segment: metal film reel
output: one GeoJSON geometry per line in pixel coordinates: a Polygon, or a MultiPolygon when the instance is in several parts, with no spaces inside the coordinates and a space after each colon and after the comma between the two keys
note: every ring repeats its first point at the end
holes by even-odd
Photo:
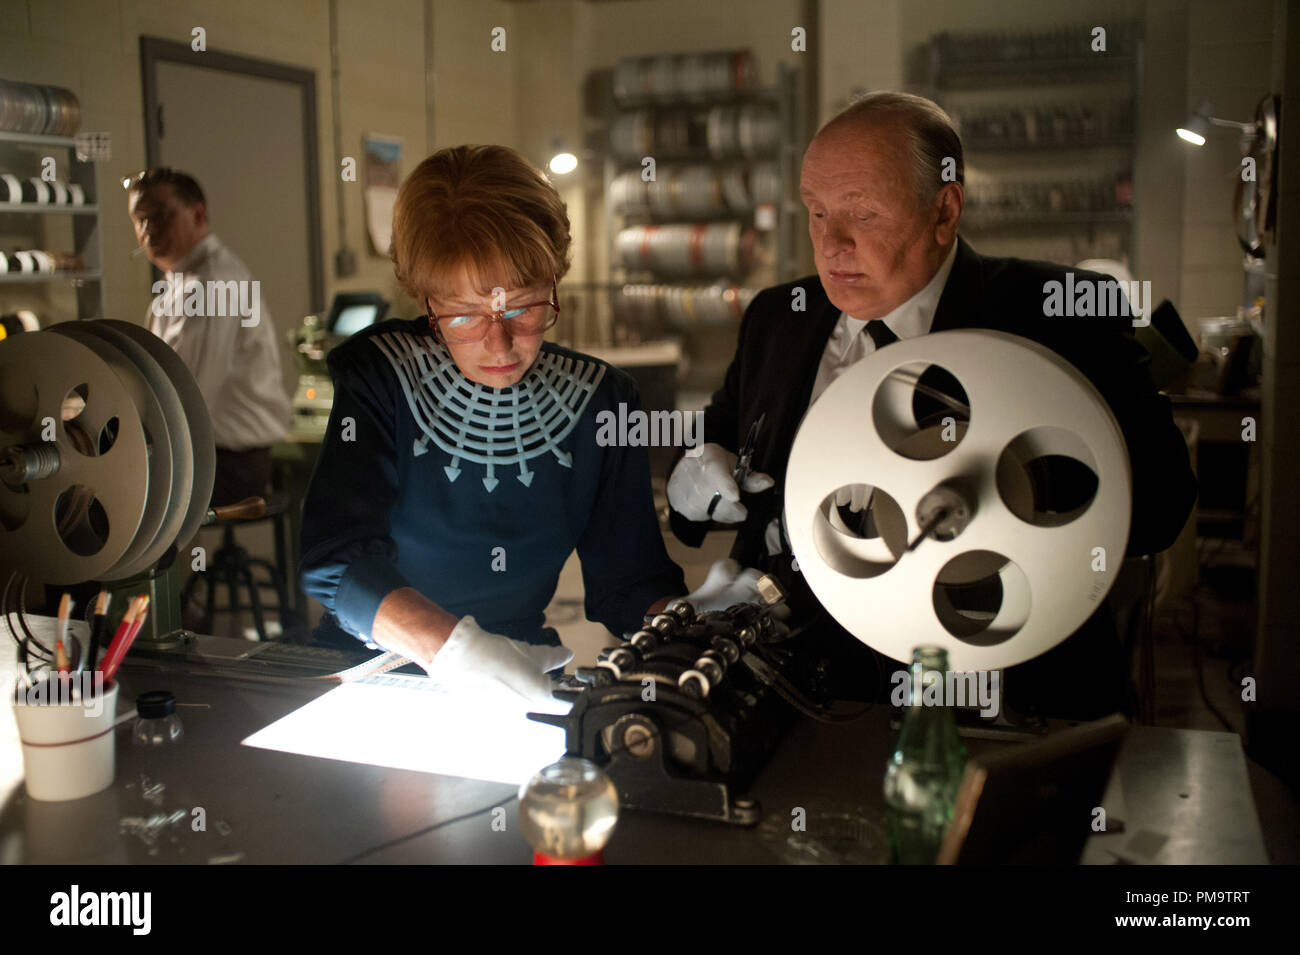
{"type": "Polygon", "coordinates": [[[149,487],[140,467],[148,455],[141,417],[129,392],[109,364],[85,346],[65,336],[40,333],[13,336],[0,343],[0,458],[6,465],[0,485],[0,561],[44,583],[64,584],[104,578],[128,552],[145,510],[149,487]],[[17,480],[14,476],[15,445],[37,450],[40,460],[17,480]],[[65,423],[62,413],[65,399],[85,401],[84,409],[65,423]],[[112,444],[102,455],[97,451],[113,428],[112,444]],[[52,429],[55,441],[44,441],[52,429]]]}
{"type": "Polygon", "coordinates": [[[48,332],[69,337],[94,351],[116,374],[134,407],[144,432],[147,452],[142,475],[135,466],[119,477],[134,481],[143,479],[147,492],[139,525],[131,547],[121,557],[115,567],[128,577],[140,560],[142,550],[157,537],[171,504],[173,490],[172,455],[157,449],[170,447],[179,434],[177,428],[184,429],[183,409],[165,411],[146,374],[137,374],[139,355],[132,354],[119,342],[91,328],[94,322],[65,322],[49,327],[48,332]],[[178,412],[181,420],[175,420],[178,412]]]}
{"type": "Polygon", "coordinates": [[[756,231],[733,222],[634,226],[621,230],[615,238],[615,252],[619,264],[633,268],[647,269],[680,275],[701,274],[731,274],[748,269],[752,263],[757,239],[756,231]]]}
{"type": "Polygon", "coordinates": [[[1131,509],[1131,478],[1125,441],[1109,408],[1084,375],[1052,351],[1020,336],[984,330],[952,330],[898,342],[849,368],[811,407],[793,443],[786,479],[784,521],[799,569],[829,614],[860,640],[895,660],[907,661],[918,644],[944,646],[955,671],[1009,667],[1042,654],[1069,636],[1093,613],[1110,588],[1126,551],[1131,509]],[[1068,503],[1043,504],[1049,490],[1081,489],[1068,503]],[[1043,474],[1057,473],[1056,487],[1045,488],[1043,474]],[[854,512],[854,492],[870,502],[854,512]],[[1104,569],[1096,559],[1098,547],[1105,549],[1104,569]]]}
{"type": "Polygon", "coordinates": [[[0,344],[0,564],[49,584],[120,580],[143,572],[160,559],[173,542],[192,538],[204,515],[214,480],[215,452],[207,410],[188,370],[170,348],[143,329],[123,322],[79,321],[59,324],[46,331],[11,337],[0,344]],[[46,442],[53,421],[55,440],[46,442]]]}
{"type": "MultiPolygon", "coordinates": [[[[183,405],[189,431],[193,478],[188,507],[175,540],[186,543],[194,536],[204,519],[215,483],[216,453],[212,427],[206,404],[194,378],[175,351],[159,338],[140,326],[115,320],[100,320],[97,324],[110,328],[133,340],[146,351],[165,372],[183,405]]],[[[170,540],[163,547],[170,545],[170,540]]]]}

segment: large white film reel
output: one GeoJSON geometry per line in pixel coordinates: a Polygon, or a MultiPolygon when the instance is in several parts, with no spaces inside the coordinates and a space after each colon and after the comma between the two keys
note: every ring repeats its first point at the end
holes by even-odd
{"type": "Polygon", "coordinates": [[[1112,584],[1125,553],[1131,514],[1131,476],[1126,444],[1109,407],[1082,373],[1046,347],[1019,336],[987,330],[953,330],[897,342],[854,365],[827,389],[804,418],[792,448],[785,484],[785,523],[799,569],[824,607],[851,634],[894,660],[909,661],[916,645],[944,646],[954,671],[986,670],[1012,666],[1042,654],[1069,636],[1094,612],[1112,584]],[[908,547],[937,515],[937,534],[908,547]],[[933,413],[918,422],[917,407],[927,399],[933,413]],[[1055,497],[1044,507],[1044,484],[1050,484],[1055,497]],[[852,508],[865,498],[871,503],[858,514],[852,508]]]}

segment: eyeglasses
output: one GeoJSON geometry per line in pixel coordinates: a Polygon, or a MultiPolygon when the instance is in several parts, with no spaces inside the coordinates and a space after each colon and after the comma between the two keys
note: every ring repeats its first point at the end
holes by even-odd
{"type": "Polygon", "coordinates": [[[557,294],[557,279],[553,277],[551,300],[496,309],[489,313],[477,313],[437,316],[426,298],[426,312],[430,327],[441,342],[448,344],[465,344],[476,343],[484,339],[494,321],[509,322],[509,329],[512,335],[526,336],[540,334],[554,325],[557,320],[560,309],[557,294]]]}
{"type": "Polygon", "coordinates": [[[190,179],[186,175],[166,166],[156,166],[138,172],[121,180],[123,188],[128,191],[147,188],[157,184],[166,183],[175,184],[178,179],[190,179]]]}

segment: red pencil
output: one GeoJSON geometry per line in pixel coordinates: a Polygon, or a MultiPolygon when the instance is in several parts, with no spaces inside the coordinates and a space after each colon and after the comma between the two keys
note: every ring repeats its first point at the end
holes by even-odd
{"type": "Polygon", "coordinates": [[[148,615],[148,604],[149,598],[145,595],[142,599],[142,604],[132,627],[128,634],[127,639],[128,645],[134,642],[139,633],[142,629],[148,615]]]}
{"type": "Polygon", "coordinates": [[[114,636],[109,645],[110,649],[117,644],[120,640],[124,639],[134,621],[139,609],[140,596],[132,598],[125,613],[116,630],[114,636]]]}
{"type": "Polygon", "coordinates": [[[141,595],[132,600],[105,655],[100,667],[105,684],[110,683],[132,643],[138,630],[136,622],[140,615],[147,607],[148,599],[147,595],[141,595]]]}

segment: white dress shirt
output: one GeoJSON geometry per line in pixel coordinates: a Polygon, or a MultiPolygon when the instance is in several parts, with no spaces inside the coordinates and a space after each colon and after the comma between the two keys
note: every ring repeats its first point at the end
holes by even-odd
{"type": "Polygon", "coordinates": [[[236,451],[269,446],[285,437],[292,404],[283,386],[275,325],[261,298],[260,283],[254,287],[252,274],[238,257],[209,232],[166,276],[167,287],[154,299],[149,312],[149,328],[175,350],[194,376],[210,413],[216,447],[236,451]],[[207,282],[239,282],[249,314],[207,314],[209,301],[218,306],[213,312],[230,312],[229,299],[207,295],[207,282]],[[185,315],[186,298],[194,295],[195,282],[202,285],[203,314],[185,315]]]}
{"type": "MultiPolygon", "coordinates": [[[[842,312],[823,352],[810,400],[810,406],[838,376],[853,364],[877,350],[875,344],[865,329],[867,321],[854,318],[842,312]]],[[[901,340],[927,334],[930,330],[938,304],[955,260],[957,246],[956,241],[939,269],[928,284],[911,298],[881,318],[889,329],[901,340]]]]}
{"type": "MultiPolygon", "coordinates": [[[[866,329],[867,320],[860,320],[842,312],[824,349],[810,399],[810,406],[817,400],[830,384],[851,366],[876,351],[876,345],[866,329]]],[[[948,255],[928,284],[911,298],[880,318],[899,340],[917,337],[930,331],[939,301],[955,260],[957,245],[955,241],[948,255]]],[[[852,489],[842,488],[837,496],[836,504],[849,504],[854,512],[870,506],[872,488],[861,484],[852,489]]],[[[778,522],[773,519],[765,529],[765,544],[768,556],[781,553],[785,547],[778,522]]]]}

